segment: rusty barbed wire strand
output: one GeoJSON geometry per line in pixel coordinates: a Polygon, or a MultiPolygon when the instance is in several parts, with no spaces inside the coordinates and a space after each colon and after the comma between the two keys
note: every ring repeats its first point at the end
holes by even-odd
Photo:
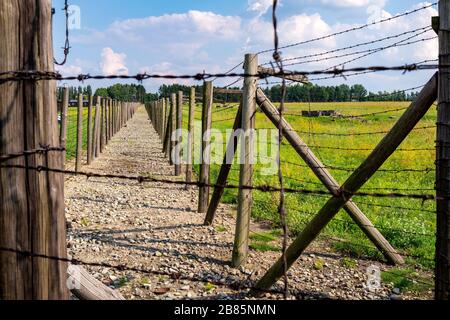
{"type": "Polygon", "coordinates": [[[66,24],[65,37],[65,44],[63,48],[63,50],[64,58],[62,62],[58,62],[54,57],[54,64],[58,65],[59,66],[65,65],[68,59],[68,56],[70,52],[71,46],[70,48],[69,31],[69,7],[68,0],[65,0],[65,4],[63,10],[64,11],[65,11],[66,24]]]}
{"type": "MultiPolygon", "coordinates": [[[[438,5],[438,2],[433,2],[435,3],[428,4],[416,9],[409,11],[407,11],[401,14],[387,18],[375,21],[341,31],[318,37],[304,41],[299,42],[279,47],[279,49],[285,49],[294,47],[326,39],[334,37],[340,35],[363,29],[379,24],[387,22],[403,17],[425,10],[434,6],[438,5]]],[[[263,50],[258,52],[258,54],[271,53],[274,49],[263,50]]]]}
{"type": "Polygon", "coordinates": [[[428,29],[427,31],[419,33],[404,40],[397,42],[393,44],[381,47],[364,50],[337,55],[316,59],[308,60],[286,64],[286,66],[302,65],[304,64],[313,63],[332,60],[351,56],[363,54],[363,55],[344,62],[343,62],[329,68],[331,69],[342,66],[380,52],[393,48],[397,48],[411,45],[437,39],[437,36],[429,37],[407,42],[403,42],[405,41],[419,36],[425,33],[430,31],[428,29]]]}
{"type": "Polygon", "coordinates": [[[440,68],[450,68],[450,65],[442,65],[434,64],[430,65],[406,64],[399,66],[381,66],[359,67],[345,69],[302,71],[277,72],[271,73],[259,72],[255,74],[237,73],[231,73],[227,74],[221,73],[216,74],[204,73],[200,73],[193,75],[150,74],[122,75],[99,75],[81,74],[74,76],[62,76],[59,72],[49,71],[8,71],[0,73],[0,84],[15,81],[37,81],[46,80],[69,81],[78,81],[83,82],[89,80],[94,80],[133,79],[140,82],[150,79],[190,79],[198,81],[208,80],[215,77],[219,78],[234,77],[256,78],[265,79],[271,77],[284,77],[300,75],[306,76],[313,75],[325,75],[344,76],[348,72],[357,72],[370,71],[374,72],[395,71],[401,71],[406,72],[430,70],[436,70],[440,68]]]}
{"type": "MultiPolygon", "coordinates": [[[[360,43],[344,47],[326,51],[318,53],[299,56],[288,58],[283,59],[283,62],[298,60],[317,57],[342,51],[348,50],[363,46],[374,44],[380,42],[397,38],[407,34],[414,33],[425,30],[430,31],[433,29],[429,26],[423,27],[411,30],[394,35],[389,36],[370,41],[360,43]]],[[[271,65],[271,62],[267,62],[262,64],[262,66],[271,65]]]]}

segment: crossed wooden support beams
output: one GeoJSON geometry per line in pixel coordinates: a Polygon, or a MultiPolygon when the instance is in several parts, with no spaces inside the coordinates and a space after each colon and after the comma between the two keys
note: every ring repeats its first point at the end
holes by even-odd
{"type": "MultiPolygon", "coordinates": [[[[289,248],[286,255],[288,267],[291,267],[304,251],[341,209],[345,209],[366,235],[383,254],[390,263],[397,264],[405,263],[402,258],[351,199],[354,194],[368,181],[395,151],[426,113],[437,98],[437,73],[432,78],[423,89],[418,97],[362,165],[356,170],[341,188],[336,181],[321,162],[313,153],[285,119],[280,117],[278,110],[267,98],[261,89],[257,89],[256,100],[261,109],[277,128],[282,123],[283,134],[296,151],[333,195],[333,196],[306,227],[289,248]]],[[[219,186],[215,188],[204,224],[211,225],[224,190],[220,185],[225,185],[231,168],[230,161],[231,155],[235,155],[239,137],[233,135],[228,143],[227,152],[217,182],[219,186]]],[[[257,284],[257,289],[269,289],[284,273],[284,261],[281,257],[275,264],[257,284]]],[[[241,107],[238,112],[234,126],[234,130],[240,129],[241,107]]]]}
{"type": "MultiPolygon", "coordinates": [[[[349,203],[349,199],[368,181],[395,151],[423,117],[427,112],[437,98],[438,74],[436,73],[423,89],[417,98],[406,111],[387,135],[383,139],[371,154],[351,176],[347,180],[335,195],[331,198],[294,241],[287,250],[285,258],[289,269],[326,226],[345,205],[349,203]]],[[[284,260],[282,256],[267,272],[260,281],[256,284],[256,290],[263,290],[268,289],[280,279],[284,273],[284,260]]],[[[259,294],[255,289],[254,294],[259,294]]]]}

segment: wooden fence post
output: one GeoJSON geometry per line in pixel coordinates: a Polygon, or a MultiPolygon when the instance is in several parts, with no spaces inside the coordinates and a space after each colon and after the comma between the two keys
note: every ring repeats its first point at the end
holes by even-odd
{"type": "Polygon", "coordinates": [[[100,109],[100,153],[103,153],[104,147],[105,141],[104,143],[104,138],[105,120],[105,104],[106,98],[102,98],[101,100],[100,109]]]}
{"type": "Polygon", "coordinates": [[[272,266],[257,284],[254,294],[262,292],[261,290],[269,289],[284,273],[285,260],[287,263],[287,269],[291,267],[304,251],[326,226],[345,205],[360,188],[376,173],[385,162],[395,151],[428,111],[437,98],[437,84],[438,78],[436,73],[429,82],[424,87],[419,95],[390,131],[383,139],[368,157],[355,171],[347,180],[341,188],[339,194],[332,197],[318,213],[308,224],[290,246],[287,251],[285,256],[286,260],[282,257],[272,266]]]}
{"type": "Polygon", "coordinates": [[[163,97],[161,100],[162,108],[162,114],[161,119],[162,117],[161,126],[161,141],[163,142],[165,137],[166,125],[165,127],[166,117],[166,101],[163,97]]]}
{"type": "MultiPolygon", "coordinates": [[[[67,146],[67,119],[68,115],[69,99],[69,87],[65,87],[64,90],[63,96],[63,100],[61,112],[61,116],[60,137],[60,146],[65,149],[67,146]]],[[[65,152],[64,150],[64,158],[63,162],[65,165],[67,149],[65,152]]]]}
{"type": "Polygon", "coordinates": [[[77,123],[77,134],[76,155],[76,160],[75,171],[78,172],[81,170],[82,162],[82,158],[83,136],[83,125],[84,99],[83,94],[79,94],[78,99],[77,123]]]}
{"type": "MultiPolygon", "coordinates": [[[[244,81],[242,112],[242,131],[243,129],[240,175],[239,186],[253,186],[254,129],[254,121],[256,113],[256,100],[257,78],[251,77],[246,77],[244,81]]],[[[238,203],[236,227],[235,237],[232,260],[232,267],[239,267],[245,263],[247,259],[249,247],[249,231],[252,206],[253,202],[252,195],[252,190],[239,189],[238,194],[238,203]]],[[[258,56],[254,54],[248,54],[245,56],[244,69],[246,74],[257,74],[258,68],[258,56]]]]}
{"type": "Polygon", "coordinates": [[[172,118],[172,107],[168,98],[165,98],[167,109],[168,107],[168,116],[167,120],[165,124],[166,129],[165,130],[165,134],[163,142],[163,152],[167,158],[170,158],[169,153],[170,155],[170,148],[171,144],[170,142],[171,134],[172,128],[171,130],[172,118]]]}
{"type": "MultiPolygon", "coordinates": [[[[61,260],[41,258],[45,255],[67,259],[66,233],[64,209],[64,174],[54,172],[40,172],[31,169],[7,168],[8,165],[28,166],[34,168],[41,166],[64,170],[63,152],[49,152],[45,154],[32,154],[12,160],[2,162],[0,169],[0,264],[0,300],[68,300],[69,294],[66,283],[67,263],[61,260]]],[[[38,149],[44,146],[59,147],[60,141],[57,116],[56,81],[17,80],[19,81],[0,81],[0,154],[4,155],[38,149]]],[[[45,0],[26,1],[2,0],[0,4],[0,36],[2,45],[0,47],[0,73],[12,71],[36,71],[45,73],[54,72],[52,34],[52,12],[51,1],[45,0]]]]}
{"type": "Polygon", "coordinates": [[[100,111],[101,97],[97,96],[95,108],[94,129],[94,134],[93,139],[94,143],[93,150],[94,155],[94,159],[98,157],[100,152],[100,111]]]}
{"type": "Polygon", "coordinates": [[[436,300],[449,300],[450,296],[450,200],[449,196],[450,192],[450,82],[449,75],[450,55],[450,0],[439,0],[439,49],[440,65],[445,67],[440,67],[439,72],[438,96],[437,145],[437,175],[436,179],[437,195],[437,230],[436,253],[435,282],[435,296],[436,300]]]}
{"type": "MultiPolygon", "coordinates": [[[[170,138],[170,153],[169,151],[170,163],[171,165],[175,165],[175,161],[174,154],[175,150],[176,142],[173,138],[174,138],[174,133],[177,127],[177,111],[176,94],[172,92],[171,97],[172,115],[171,130],[169,140],[170,138]]],[[[174,170],[176,170],[175,167],[174,170]]]]}
{"type": "Polygon", "coordinates": [[[225,190],[222,186],[226,185],[228,178],[230,172],[233,165],[233,160],[236,153],[239,142],[239,131],[242,125],[242,104],[240,104],[233,127],[233,133],[228,142],[227,147],[226,153],[224,157],[223,163],[220,170],[214,190],[207,212],[204,224],[208,226],[212,225],[215,217],[215,215],[221,199],[225,190]]]}
{"type": "MultiPolygon", "coordinates": [[[[195,109],[196,105],[196,92],[195,87],[191,87],[190,93],[189,104],[188,132],[187,143],[187,149],[186,178],[186,182],[192,182],[193,168],[193,152],[194,132],[195,128],[194,127],[195,109]]],[[[185,189],[189,189],[189,185],[187,185],[185,189]]]]}
{"type": "Polygon", "coordinates": [[[88,113],[87,128],[87,163],[89,166],[92,162],[93,154],[93,144],[92,123],[92,117],[93,101],[93,97],[91,94],[89,97],[88,113]]]}
{"type": "Polygon", "coordinates": [[[210,148],[211,140],[212,113],[213,95],[213,83],[210,81],[205,81],[203,85],[203,97],[202,120],[201,153],[201,161],[199,183],[203,184],[199,189],[199,194],[198,213],[206,213],[208,207],[210,190],[209,183],[210,185],[210,168],[211,152],[210,148]]]}
{"type": "Polygon", "coordinates": [[[179,90],[177,97],[177,128],[176,126],[177,132],[177,136],[178,138],[176,142],[177,146],[176,154],[176,158],[177,162],[175,166],[175,175],[179,177],[182,173],[182,151],[183,153],[182,146],[182,136],[181,132],[182,128],[183,103],[183,92],[179,90]]]}
{"type": "Polygon", "coordinates": [[[109,140],[111,140],[113,136],[113,132],[112,128],[113,124],[113,111],[116,101],[115,99],[111,101],[111,103],[109,113],[109,122],[108,129],[109,127],[108,134],[109,140]]]}

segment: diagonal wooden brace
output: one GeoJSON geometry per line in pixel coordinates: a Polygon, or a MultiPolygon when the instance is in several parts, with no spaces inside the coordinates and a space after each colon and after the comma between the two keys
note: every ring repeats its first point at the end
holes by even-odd
{"type": "MultiPolygon", "coordinates": [[[[236,152],[239,140],[239,135],[232,134],[228,143],[226,153],[224,157],[223,163],[221,167],[214,191],[208,209],[204,224],[208,226],[212,225],[214,220],[217,209],[224,192],[224,186],[227,182],[229,174],[233,165],[231,159],[233,159],[236,152]]],[[[242,104],[240,104],[236,117],[233,128],[233,133],[240,129],[241,129],[242,117],[242,104]]]]}
{"type": "Polygon", "coordinates": [[[252,293],[257,295],[262,290],[268,290],[284,273],[284,257],[286,260],[288,269],[292,266],[304,251],[351,198],[377,171],[395,151],[423,117],[435,101],[437,97],[437,92],[438,74],[436,73],[423,89],[417,98],[370,155],[352,175],[348,179],[340,189],[341,196],[335,196],[331,198],[294,241],[288,249],[285,256],[280,258],[267,272],[257,284],[255,289],[252,293]]]}
{"type": "MultiPolygon", "coordinates": [[[[283,134],[298,154],[312,170],[318,178],[332,194],[338,194],[340,186],[330,173],[322,162],[316,157],[312,151],[287,121],[283,117],[282,122],[283,134]]],[[[350,200],[344,207],[345,210],[373,243],[384,255],[389,262],[393,264],[404,264],[403,259],[383,236],[373,225],[371,221],[367,218],[354,202],[350,200]]],[[[257,102],[261,109],[276,127],[279,128],[280,119],[280,115],[278,110],[269,100],[261,89],[257,90],[257,102]]]]}

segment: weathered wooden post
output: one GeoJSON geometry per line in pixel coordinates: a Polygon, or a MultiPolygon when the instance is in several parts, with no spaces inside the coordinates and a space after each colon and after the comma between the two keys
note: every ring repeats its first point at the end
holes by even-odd
{"type": "Polygon", "coordinates": [[[82,162],[82,158],[83,136],[83,114],[84,110],[83,106],[84,102],[84,98],[82,94],[79,94],[78,99],[77,123],[77,135],[76,156],[76,162],[75,169],[77,173],[81,170],[82,162]]]}
{"type": "Polygon", "coordinates": [[[109,140],[111,140],[113,136],[113,128],[112,130],[113,124],[113,111],[116,101],[115,99],[111,101],[109,116],[109,124],[108,129],[109,127],[108,134],[109,140]]]}
{"type": "MultiPolygon", "coordinates": [[[[241,156],[240,163],[240,187],[253,185],[254,129],[254,121],[256,113],[256,100],[257,78],[253,77],[246,77],[244,81],[242,111],[242,125],[241,127],[243,131],[241,156]]],[[[249,245],[249,232],[251,213],[253,201],[252,196],[252,190],[245,189],[239,189],[238,196],[238,205],[236,227],[235,237],[232,260],[232,267],[238,267],[245,264],[248,255],[249,245]]],[[[258,68],[258,56],[254,54],[248,54],[245,56],[244,67],[246,74],[257,74],[258,68]]]]}
{"type": "MultiPolygon", "coordinates": [[[[64,207],[64,174],[54,172],[43,172],[6,167],[13,165],[35,167],[42,166],[60,170],[64,169],[63,152],[49,152],[45,154],[33,154],[0,163],[0,300],[67,300],[69,296],[66,280],[67,263],[57,259],[48,259],[43,257],[48,256],[67,258],[64,207]]],[[[17,80],[19,81],[0,81],[0,154],[5,155],[38,149],[44,146],[58,147],[60,143],[57,114],[56,81],[17,80]]],[[[12,71],[37,71],[45,73],[54,72],[52,35],[52,10],[51,1],[45,0],[22,1],[16,0],[1,0],[0,5],[0,35],[1,39],[0,52],[0,73],[12,71]]]]}
{"type": "MultiPolygon", "coordinates": [[[[67,146],[67,121],[69,102],[69,88],[65,86],[63,96],[63,100],[61,112],[61,117],[60,136],[60,146],[65,149],[67,146]]],[[[68,151],[64,151],[63,163],[65,164],[66,158],[66,152],[68,151]]]]}
{"type": "Polygon", "coordinates": [[[199,194],[198,213],[206,213],[208,207],[210,190],[209,183],[210,185],[210,168],[211,152],[210,148],[211,140],[212,115],[213,93],[213,83],[210,81],[205,81],[203,85],[203,97],[202,120],[201,152],[201,161],[199,183],[203,185],[199,189],[199,194]]]}
{"type": "Polygon", "coordinates": [[[161,100],[162,107],[162,111],[161,132],[161,141],[164,142],[166,128],[166,124],[165,126],[167,112],[166,111],[166,101],[163,97],[161,100]]]}
{"type": "Polygon", "coordinates": [[[93,151],[92,153],[93,148],[93,144],[92,123],[92,117],[93,101],[93,97],[91,94],[89,97],[88,111],[87,130],[87,163],[89,166],[92,162],[93,156],[93,151]]]}
{"type": "Polygon", "coordinates": [[[103,98],[101,99],[100,110],[100,153],[103,153],[104,148],[105,144],[104,138],[105,122],[105,103],[107,98],[103,98]]]}
{"type": "Polygon", "coordinates": [[[102,98],[98,95],[97,98],[95,108],[94,130],[94,145],[93,149],[94,155],[94,159],[98,157],[100,153],[100,128],[101,122],[100,124],[101,119],[100,114],[101,113],[100,108],[102,98]]]}
{"type": "Polygon", "coordinates": [[[177,128],[177,138],[176,145],[177,143],[176,154],[175,176],[180,176],[182,173],[182,135],[181,130],[182,132],[182,124],[183,102],[183,92],[179,91],[177,95],[177,125],[176,130],[177,128]]]}
{"type": "Polygon", "coordinates": [[[166,105],[168,109],[168,117],[165,124],[166,129],[165,130],[165,135],[163,141],[163,152],[167,158],[170,158],[170,153],[171,143],[170,141],[172,128],[171,130],[172,120],[172,107],[170,103],[170,99],[166,98],[164,98],[166,102],[166,105]]]}
{"type": "MultiPolygon", "coordinates": [[[[174,140],[174,136],[177,126],[177,105],[176,101],[177,97],[175,93],[172,93],[171,96],[172,115],[172,119],[170,137],[170,151],[169,155],[170,159],[170,163],[171,165],[175,165],[175,159],[174,154],[176,145],[176,141],[174,140]]],[[[174,170],[176,171],[176,167],[174,170]]]]}
{"type": "Polygon", "coordinates": [[[440,62],[438,92],[438,103],[437,138],[437,175],[436,179],[437,201],[437,228],[435,282],[435,298],[438,300],[449,300],[450,296],[450,188],[450,81],[449,77],[450,55],[450,0],[439,0],[439,56],[440,62]]]}
{"type": "MultiPolygon", "coordinates": [[[[186,167],[186,182],[192,182],[193,168],[193,152],[194,132],[195,128],[194,127],[195,109],[196,103],[196,92],[195,87],[191,87],[190,93],[189,104],[188,132],[187,142],[186,167]]],[[[189,185],[187,185],[185,189],[189,189],[189,185]]]]}
{"type": "Polygon", "coordinates": [[[212,225],[215,217],[218,206],[223,195],[225,190],[223,186],[227,184],[228,177],[233,165],[233,160],[235,156],[239,142],[240,136],[240,131],[242,124],[242,103],[239,107],[233,127],[233,132],[228,142],[227,147],[226,153],[224,157],[222,165],[219,173],[214,191],[209,204],[204,224],[208,226],[212,225]]]}

